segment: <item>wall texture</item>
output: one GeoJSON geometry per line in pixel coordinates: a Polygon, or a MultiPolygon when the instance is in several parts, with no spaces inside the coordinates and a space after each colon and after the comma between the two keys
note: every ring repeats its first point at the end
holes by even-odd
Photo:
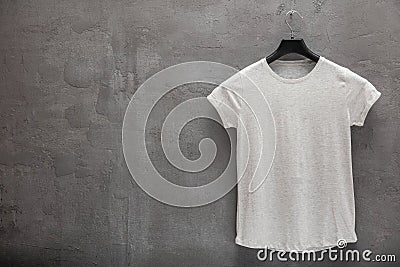
{"type": "MultiPolygon", "coordinates": [[[[123,158],[121,140],[122,119],[129,100],[140,84],[157,71],[174,64],[194,60],[211,60],[242,68],[272,52],[282,37],[289,37],[283,17],[290,8],[291,1],[188,0],[184,1],[160,0],[114,1],[42,0],[38,1],[0,0],[0,264],[81,266],[172,265],[232,265],[257,264],[256,251],[234,245],[236,193],[235,189],[218,201],[204,207],[189,209],[171,207],[158,202],[144,193],[132,180],[123,158]]],[[[382,92],[382,96],[369,113],[364,127],[353,127],[353,164],[356,204],[358,242],[348,247],[363,249],[368,248],[377,253],[393,253],[400,259],[400,134],[400,2],[396,0],[363,0],[345,1],[309,0],[296,3],[295,8],[305,17],[295,27],[313,50],[367,78],[382,92]]],[[[197,158],[199,136],[210,134],[222,142],[228,142],[224,131],[204,121],[196,121],[181,135],[185,156],[197,158]]],[[[158,112],[191,97],[208,94],[212,88],[204,86],[200,89],[179,88],[168,96],[158,112]]],[[[173,180],[185,181],[185,175],[177,174],[163,159],[154,164],[173,180]]],[[[159,134],[155,120],[150,120],[148,143],[157,142],[159,134]]],[[[221,172],[221,164],[209,170],[206,178],[215,177],[221,172]]]]}

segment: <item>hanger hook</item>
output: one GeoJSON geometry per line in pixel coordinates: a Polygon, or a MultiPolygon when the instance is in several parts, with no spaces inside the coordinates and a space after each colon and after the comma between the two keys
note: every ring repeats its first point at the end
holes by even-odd
{"type": "Polygon", "coordinates": [[[289,23],[288,24],[287,17],[288,15],[292,16],[295,13],[297,13],[300,18],[303,19],[303,18],[299,12],[293,9],[292,9],[286,13],[285,18],[285,22],[289,28],[290,29],[290,33],[291,39],[294,39],[294,33],[293,29],[289,23]]]}

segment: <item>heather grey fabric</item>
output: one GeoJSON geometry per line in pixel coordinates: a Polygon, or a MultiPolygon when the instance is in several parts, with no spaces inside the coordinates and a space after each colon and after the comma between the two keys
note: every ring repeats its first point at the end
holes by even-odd
{"type": "MultiPolygon", "coordinates": [[[[256,85],[265,98],[259,97],[255,98],[254,90],[247,90],[246,83],[241,83],[239,79],[232,77],[215,89],[207,98],[219,113],[225,127],[236,127],[238,136],[237,141],[238,174],[245,174],[238,184],[237,229],[236,244],[248,247],[290,251],[319,250],[334,246],[343,238],[349,243],[358,241],[355,229],[355,212],[351,152],[351,138],[350,125],[362,126],[369,109],[381,95],[371,83],[357,74],[321,56],[317,63],[307,59],[292,61],[277,60],[269,65],[264,58],[240,71],[256,85]],[[248,113],[243,108],[243,99],[252,99],[250,106],[265,105],[266,99],[273,115],[276,137],[276,149],[273,162],[266,179],[255,192],[249,192],[249,186],[257,164],[254,157],[250,156],[247,166],[240,153],[246,149],[255,152],[261,143],[271,141],[253,137],[260,137],[257,125],[251,125],[253,120],[247,120],[248,113]],[[249,149],[242,146],[244,142],[244,127],[248,127],[247,132],[250,136],[249,149]],[[239,119],[244,119],[248,125],[237,123],[239,119]],[[243,170],[250,165],[248,173],[243,170]]],[[[271,124],[271,121],[260,119],[259,124],[271,124]]],[[[260,161],[259,168],[269,168],[260,161]]],[[[260,181],[263,177],[253,177],[260,181]]]]}

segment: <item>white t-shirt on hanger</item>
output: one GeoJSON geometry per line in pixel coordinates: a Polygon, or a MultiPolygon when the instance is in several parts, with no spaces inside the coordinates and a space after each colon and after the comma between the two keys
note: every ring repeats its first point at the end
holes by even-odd
{"type": "MultiPolygon", "coordinates": [[[[264,105],[267,100],[274,119],[276,148],[273,162],[266,179],[255,192],[249,192],[249,187],[252,176],[244,174],[238,185],[237,228],[236,244],[252,248],[265,248],[288,251],[320,250],[335,246],[340,239],[349,243],[358,241],[355,229],[355,212],[351,152],[351,136],[350,125],[362,126],[370,108],[381,95],[369,81],[353,72],[321,56],[317,63],[307,59],[291,61],[277,60],[269,65],[264,58],[245,68],[216,88],[207,98],[218,112],[226,128],[233,127],[237,128],[237,163],[238,173],[242,173],[245,163],[242,157],[246,136],[244,126],[237,122],[241,119],[246,120],[243,101],[252,91],[247,89],[245,83],[241,83],[238,75],[243,74],[253,82],[264,96],[253,100],[252,105],[264,105]]],[[[252,169],[256,164],[250,156],[248,164],[252,169]]],[[[256,134],[257,126],[248,132],[251,137],[256,134]]],[[[248,144],[254,147],[260,145],[254,140],[248,144]]],[[[269,168],[260,161],[259,168],[269,168]]],[[[261,119],[259,123],[272,123],[261,119]]]]}

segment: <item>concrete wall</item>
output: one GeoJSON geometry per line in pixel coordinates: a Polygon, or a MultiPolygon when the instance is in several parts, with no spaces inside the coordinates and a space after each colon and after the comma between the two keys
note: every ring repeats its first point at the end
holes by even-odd
{"type": "MultiPolygon", "coordinates": [[[[130,98],[141,83],[158,71],[173,64],[195,60],[211,60],[242,68],[273,51],[282,37],[288,37],[288,30],[284,22],[284,15],[290,8],[291,1],[275,0],[271,1],[203,0],[174,1],[170,0],[107,1],[49,0],[32,1],[0,0],[0,263],[20,265],[102,266],[169,265],[185,264],[196,265],[232,265],[257,264],[256,251],[234,245],[236,192],[232,191],[217,202],[200,208],[186,209],[167,206],[146,195],[131,179],[122,154],[121,133],[123,115],[130,98]]],[[[363,127],[352,129],[358,242],[349,248],[368,248],[377,253],[398,253],[400,245],[400,183],[400,79],[400,2],[396,0],[362,0],[346,1],[310,0],[298,2],[295,7],[305,18],[295,27],[314,51],[364,76],[382,92],[382,97],[371,110],[363,127]]],[[[196,158],[200,131],[215,135],[216,140],[227,142],[225,133],[206,122],[200,121],[189,126],[182,140],[185,155],[196,158]]],[[[168,95],[165,107],[200,94],[208,95],[210,88],[202,90],[182,90],[168,95]]],[[[171,166],[162,159],[154,164],[165,173],[175,174],[171,166]]],[[[150,120],[149,142],[156,142],[158,134],[154,120],[150,120]]],[[[217,166],[207,172],[207,177],[216,177],[221,170],[217,166]]],[[[178,174],[168,179],[185,181],[186,175],[178,174]]]]}

